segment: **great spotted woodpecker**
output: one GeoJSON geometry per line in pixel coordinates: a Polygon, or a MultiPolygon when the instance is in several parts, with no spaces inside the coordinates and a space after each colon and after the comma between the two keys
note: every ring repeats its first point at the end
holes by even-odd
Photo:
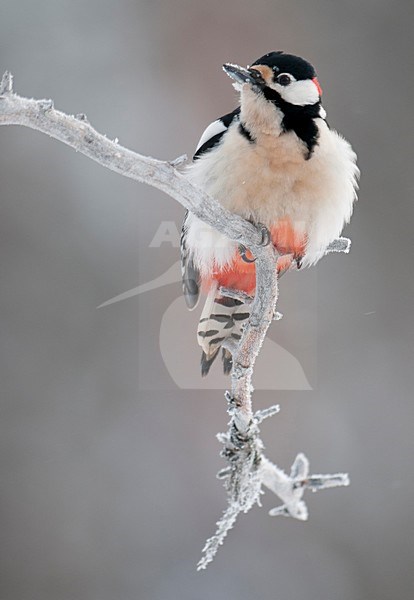
{"type": "MultiPolygon", "coordinates": [[[[204,189],[230,211],[264,227],[278,252],[277,271],[281,274],[291,268],[313,265],[322,257],[328,245],[339,236],[344,225],[351,218],[359,174],[355,154],[347,141],[328,126],[321,102],[322,91],[313,66],[300,57],[279,52],[271,52],[256,60],[248,69],[232,64],[223,65],[224,71],[235,81],[234,86],[240,94],[240,105],[233,111],[210,124],[201,137],[187,175],[192,182],[204,189]]],[[[200,289],[208,294],[198,328],[198,342],[202,349],[201,374],[206,376],[225,338],[240,339],[243,324],[250,314],[247,305],[219,294],[219,287],[231,288],[253,294],[255,287],[255,261],[245,249],[187,212],[182,228],[181,247],[183,290],[188,309],[193,309],[198,301],[200,289]]],[[[223,363],[225,374],[231,371],[231,354],[223,349],[223,363]]]]}

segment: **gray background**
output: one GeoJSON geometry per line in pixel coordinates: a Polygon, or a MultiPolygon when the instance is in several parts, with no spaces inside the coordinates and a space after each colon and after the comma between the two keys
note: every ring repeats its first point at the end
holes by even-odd
{"type": "MultiPolygon", "coordinates": [[[[268,455],[286,469],[300,449],[307,453],[316,472],[350,471],[352,487],[307,496],[311,517],[307,524],[266,516],[276,501],[266,494],[263,508],[242,517],[207,573],[194,572],[201,548],[226,502],[223,490],[214,476],[221,465],[215,434],[228,420],[220,390],[180,390],[169,375],[160,353],[159,330],[164,313],[180,294],[178,282],[96,311],[105,300],[164,273],[177,260],[178,250],[169,244],[148,248],[161,220],[180,222],[183,211],[173,200],[150,188],[119,177],[39,133],[14,127],[0,129],[1,477],[1,598],[9,600],[165,600],[169,599],[405,600],[414,596],[413,453],[413,117],[413,2],[386,0],[266,0],[246,1],[142,0],[2,0],[0,16],[0,68],[13,71],[17,90],[24,95],[54,98],[57,107],[70,113],[85,112],[96,128],[127,146],[164,159],[191,152],[205,124],[234,107],[234,92],[220,68],[224,60],[246,64],[269,50],[282,49],[308,57],[317,67],[330,123],[353,142],[363,174],[359,202],[347,234],[354,240],[351,255],[325,258],[314,270],[283,278],[280,307],[286,318],[273,326],[271,336],[301,363],[314,391],[258,391],[254,404],[259,408],[279,401],[283,412],[262,426],[268,455]]],[[[198,382],[194,318],[179,307],[179,326],[190,342],[176,353],[198,382]]]]}

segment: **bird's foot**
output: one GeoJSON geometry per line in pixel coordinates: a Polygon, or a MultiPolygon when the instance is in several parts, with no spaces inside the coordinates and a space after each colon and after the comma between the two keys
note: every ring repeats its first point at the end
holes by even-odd
{"type": "Polygon", "coordinates": [[[271,242],[271,234],[269,230],[266,226],[261,223],[257,223],[257,227],[261,236],[261,241],[260,239],[259,245],[264,247],[268,246],[271,242]]]}
{"type": "Polygon", "coordinates": [[[298,270],[301,269],[303,260],[303,255],[295,255],[294,258],[298,270]]]}
{"type": "MultiPolygon", "coordinates": [[[[261,238],[257,245],[265,247],[271,243],[271,234],[269,230],[266,226],[261,223],[254,223],[253,221],[249,221],[257,228],[261,238]]],[[[256,258],[252,254],[242,243],[238,245],[240,255],[243,261],[247,263],[252,263],[256,261],[256,258]]]]}
{"type": "Polygon", "coordinates": [[[252,254],[243,244],[239,244],[238,247],[239,252],[241,257],[244,262],[249,263],[253,263],[257,260],[256,259],[252,254]]]}

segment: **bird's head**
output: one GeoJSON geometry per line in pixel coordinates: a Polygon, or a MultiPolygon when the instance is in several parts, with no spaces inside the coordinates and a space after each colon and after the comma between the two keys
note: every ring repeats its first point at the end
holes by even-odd
{"type": "Polygon", "coordinates": [[[223,69],[231,78],[235,80],[237,89],[244,90],[250,90],[266,101],[274,104],[283,110],[284,107],[305,107],[320,103],[322,91],[312,65],[300,57],[278,51],[268,53],[257,60],[250,66],[246,68],[229,63],[223,64],[223,69]]]}

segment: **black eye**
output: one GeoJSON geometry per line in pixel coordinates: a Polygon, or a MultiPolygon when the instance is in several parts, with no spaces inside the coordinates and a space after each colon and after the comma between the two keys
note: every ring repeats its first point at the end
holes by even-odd
{"type": "Polygon", "coordinates": [[[283,86],[286,86],[290,84],[292,80],[291,76],[289,74],[283,73],[276,78],[276,82],[283,86]]]}

